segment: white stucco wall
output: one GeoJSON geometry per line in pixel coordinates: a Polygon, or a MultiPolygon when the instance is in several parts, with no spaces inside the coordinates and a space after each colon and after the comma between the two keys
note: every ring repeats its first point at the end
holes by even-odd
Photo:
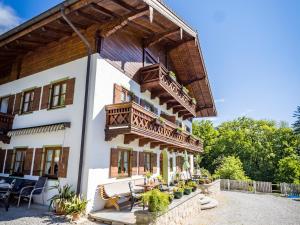
{"type": "MultiPolygon", "coordinates": [[[[16,115],[13,124],[13,128],[20,128],[36,126],[61,122],[71,122],[71,128],[68,128],[64,131],[52,132],[39,134],[16,136],[11,138],[10,144],[4,144],[0,141],[0,148],[5,149],[11,149],[19,147],[38,148],[48,145],[54,145],[70,147],[68,169],[67,178],[59,178],[60,182],[73,185],[75,190],[77,182],[81,134],[84,94],[83,96],[86,72],[86,58],[82,58],[35,74],[34,74],[6,84],[0,85],[0,96],[15,94],[31,87],[42,87],[53,81],[67,77],[71,78],[76,77],[75,83],[74,98],[73,104],[62,108],[51,110],[46,109],[23,115],[16,115]]],[[[53,185],[58,180],[50,180],[47,185],[49,186],[53,185]]],[[[51,192],[49,190],[44,198],[48,200],[51,195],[51,192]]],[[[37,179],[37,177],[25,175],[24,178],[37,179]]],[[[41,203],[41,199],[36,199],[37,201],[41,203]]],[[[9,175],[7,174],[0,173],[0,175],[9,175]]]]}

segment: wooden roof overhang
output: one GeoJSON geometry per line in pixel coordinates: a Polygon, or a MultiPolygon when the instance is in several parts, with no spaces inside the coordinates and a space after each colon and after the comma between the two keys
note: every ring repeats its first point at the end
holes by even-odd
{"type": "Polygon", "coordinates": [[[93,30],[104,37],[107,37],[121,30],[139,36],[144,40],[144,46],[149,48],[154,45],[159,45],[167,48],[170,62],[175,71],[179,81],[189,89],[191,94],[197,101],[196,115],[200,117],[212,116],[216,116],[216,110],[207,75],[197,35],[198,34],[165,5],[159,1],[155,0],[67,0],[62,3],[21,25],[5,33],[0,36],[0,69],[4,71],[13,65],[15,61],[40,48],[46,48],[54,42],[62,41],[70,36],[75,35],[72,30],[63,19],[60,11],[63,6],[65,13],[75,26],[84,33],[88,30],[93,30]]]}
{"type": "Polygon", "coordinates": [[[124,144],[130,144],[133,140],[138,140],[140,148],[147,144],[150,144],[150,148],[160,147],[161,150],[166,148],[181,151],[187,150],[191,152],[203,152],[203,145],[201,141],[195,138],[187,132],[179,130],[177,125],[167,120],[163,121],[159,120],[157,116],[134,102],[126,102],[128,103],[123,103],[108,105],[106,107],[106,117],[105,140],[110,141],[119,135],[124,135],[124,144]]]}

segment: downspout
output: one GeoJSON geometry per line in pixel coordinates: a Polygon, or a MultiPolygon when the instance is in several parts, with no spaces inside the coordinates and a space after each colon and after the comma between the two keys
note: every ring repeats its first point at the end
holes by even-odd
{"type": "Polygon", "coordinates": [[[81,180],[83,169],[83,159],[84,155],[85,139],[86,134],[87,114],[88,99],[89,91],[90,70],[92,48],[89,42],[88,41],[79,31],[66,16],[64,10],[63,6],[61,9],[61,14],[63,18],[73,30],[79,37],[82,41],[86,47],[87,51],[87,56],[88,56],[87,60],[86,79],[85,84],[84,105],[82,123],[82,129],[81,138],[80,151],[79,166],[78,175],[77,186],[76,190],[77,194],[80,194],[81,190],[81,184],[82,178],[81,180]]]}

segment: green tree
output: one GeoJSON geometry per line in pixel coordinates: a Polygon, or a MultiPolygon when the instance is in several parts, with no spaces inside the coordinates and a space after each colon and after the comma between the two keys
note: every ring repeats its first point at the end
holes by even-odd
{"type": "Polygon", "coordinates": [[[238,157],[230,156],[223,158],[221,165],[216,169],[214,176],[219,177],[223,179],[244,180],[248,180],[249,179],[245,174],[242,163],[238,157]]]}
{"type": "Polygon", "coordinates": [[[300,160],[299,156],[295,155],[291,155],[291,156],[286,157],[279,160],[277,173],[276,174],[276,181],[280,182],[293,183],[300,184],[300,160]]]}
{"type": "Polygon", "coordinates": [[[293,123],[293,127],[296,134],[300,134],[300,106],[298,106],[296,112],[295,110],[294,116],[296,119],[297,120],[293,123]]]}

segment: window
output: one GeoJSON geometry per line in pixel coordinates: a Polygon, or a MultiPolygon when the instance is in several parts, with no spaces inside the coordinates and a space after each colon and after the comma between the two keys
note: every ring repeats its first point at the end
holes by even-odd
{"type": "Polygon", "coordinates": [[[66,81],[61,81],[63,82],[56,83],[52,85],[52,90],[50,104],[50,108],[57,108],[65,106],[66,94],[67,85],[66,81]]]}
{"type": "Polygon", "coordinates": [[[169,159],[170,172],[173,172],[173,159],[171,156],[169,159]]]}
{"type": "Polygon", "coordinates": [[[156,61],[155,59],[148,51],[144,49],[144,66],[153,65],[151,64],[155,64],[157,63],[157,59],[156,61]]]}
{"type": "Polygon", "coordinates": [[[45,155],[45,160],[44,175],[52,178],[56,178],[58,177],[58,173],[59,163],[61,151],[61,147],[54,147],[50,148],[46,148],[45,155]]]}
{"type": "Polygon", "coordinates": [[[31,91],[27,91],[23,93],[22,112],[21,110],[22,113],[27,113],[32,111],[32,106],[34,99],[34,90],[29,90],[31,91]]]}
{"type": "Polygon", "coordinates": [[[126,177],[130,176],[129,172],[130,158],[130,151],[128,150],[120,150],[118,153],[118,176],[121,177],[126,177]]]}
{"type": "Polygon", "coordinates": [[[186,131],[190,133],[191,133],[191,128],[187,126],[186,127],[186,131]]]}
{"type": "Polygon", "coordinates": [[[154,113],[157,115],[158,115],[158,110],[155,106],[154,108],[154,105],[143,99],[141,99],[140,102],[141,106],[145,109],[154,113]]]}
{"type": "Polygon", "coordinates": [[[124,88],[122,88],[121,95],[121,102],[130,102],[132,99],[133,94],[126,89],[124,88]]]}
{"type": "Polygon", "coordinates": [[[14,161],[13,171],[13,175],[20,176],[22,176],[24,171],[24,165],[26,153],[26,149],[16,149],[14,161]]]}
{"type": "Polygon", "coordinates": [[[2,97],[4,98],[0,98],[0,112],[3,113],[7,113],[8,111],[9,97],[2,97]]]}
{"type": "Polygon", "coordinates": [[[152,172],[151,153],[144,153],[144,172],[152,172]]]}

